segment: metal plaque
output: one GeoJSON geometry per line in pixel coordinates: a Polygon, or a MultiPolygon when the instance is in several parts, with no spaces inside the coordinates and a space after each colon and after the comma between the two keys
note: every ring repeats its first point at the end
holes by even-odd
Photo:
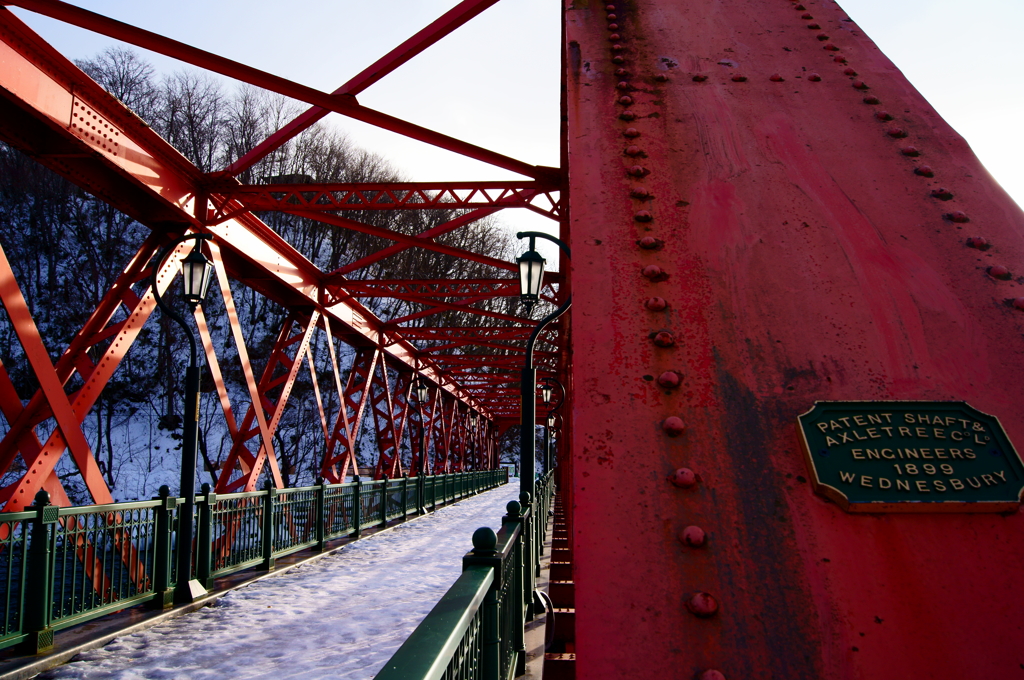
{"type": "Polygon", "coordinates": [[[797,418],[815,492],[832,500],[849,512],[1000,512],[1017,510],[1024,490],[1024,466],[996,417],[982,413],[964,402],[886,401],[848,401],[840,402],[816,402],[811,410],[797,418]]]}

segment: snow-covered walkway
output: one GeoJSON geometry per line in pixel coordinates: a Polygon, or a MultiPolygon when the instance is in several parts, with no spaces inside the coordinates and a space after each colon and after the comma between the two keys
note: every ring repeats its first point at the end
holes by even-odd
{"type": "Polygon", "coordinates": [[[324,678],[371,679],[457,578],[461,570],[461,556],[471,549],[471,535],[478,526],[489,526],[497,530],[507,502],[518,497],[518,478],[511,483],[384,532],[347,545],[339,552],[227,594],[214,605],[170,621],[143,632],[117,639],[103,648],[81,654],[76,661],[43,674],[40,678],[216,680],[262,678],[324,678]]]}

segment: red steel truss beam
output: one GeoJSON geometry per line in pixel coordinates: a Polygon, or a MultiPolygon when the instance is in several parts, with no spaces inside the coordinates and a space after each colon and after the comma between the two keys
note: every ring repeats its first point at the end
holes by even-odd
{"type": "MultiPolygon", "coordinates": [[[[199,225],[194,216],[196,195],[202,193],[200,172],[135,116],[5,9],[0,11],[0,114],[0,137],[99,196],[140,222],[177,233],[199,225]],[[107,131],[108,137],[95,134],[77,122],[88,117],[91,127],[107,131]]],[[[333,326],[337,336],[356,346],[378,346],[385,325],[366,309],[351,299],[320,305],[324,274],[259,219],[247,214],[208,228],[223,250],[228,274],[286,307],[303,306],[317,308],[333,326]]],[[[446,378],[407,341],[394,339],[383,347],[388,356],[425,376],[486,413],[486,408],[446,378]]]]}
{"type": "MultiPolygon", "coordinates": [[[[484,11],[498,0],[464,0],[459,4],[354,77],[331,94],[337,95],[356,95],[484,11]]],[[[314,106],[299,116],[251,150],[227,168],[227,173],[234,176],[247,169],[291,139],[323,118],[330,112],[326,109],[314,106]]]]}
{"type": "MultiPolygon", "coordinates": [[[[350,466],[356,467],[355,454],[355,444],[358,440],[363,411],[369,399],[374,370],[381,357],[378,348],[367,348],[357,353],[347,379],[346,385],[340,396],[341,407],[327,446],[321,469],[321,476],[330,483],[344,483],[350,466]]],[[[337,377],[337,361],[331,344],[331,356],[337,377]]]]}
{"type": "MultiPolygon", "coordinates": [[[[512,208],[528,208],[557,220],[561,209],[560,201],[552,195],[559,190],[557,185],[543,182],[513,182],[482,181],[472,182],[347,183],[307,184],[282,184],[227,186],[210,186],[210,190],[228,199],[242,203],[246,209],[258,211],[272,211],[302,209],[315,211],[461,209],[489,207],[512,208]],[[551,207],[543,208],[535,202],[543,197],[551,207]]],[[[231,214],[226,208],[234,205],[229,202],[223,204],[220,217],[231,214]]]]}
{"type": "Polygon", "coordinates": [[[376,430],[376,438],[379,454],[374,477],[379,479],[386,475],[391,479],[400,476],[403,470],[400,458],[400,447],[410,407],[409,394],[412,388],[411,374],[407,372],[399,372],[396,380],[392,380],[385,362],[381,362],[373,378],[373,385],[371,389],[371,410],[376,430]]]}
{"type": "Polygon", "coordinates": [[[558,179],[558,170],[528,164],[368,108],[360,106],[352,94],[331,95],[162,36],[57,0],[17,0],[7,3],[138,46],[303,102],[388,130],[528,177],[558,179]]]}

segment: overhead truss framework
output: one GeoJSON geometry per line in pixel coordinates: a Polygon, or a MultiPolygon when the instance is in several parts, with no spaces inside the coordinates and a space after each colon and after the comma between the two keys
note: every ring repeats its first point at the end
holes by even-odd
{"type": "MultiPolygon", "coordinates": [[[[69,502],[55,465],[68,451],[95,503],[113,500],[82,428],[83,421],[156,307],[151,287],[153,257],[171,240],[190,231],[211,233],[207,249],[216,269],[214,294],[220,297],[233,342],[230,352],[214,341],[202,306],[193,313],[232,446],[218,473],[217,492],[253,490],[264,477],[282,486],[282,468],[273,441],[302,372],[310,375],[324,442],[321,476],[334,483],[353,473],[364,425],[377,436],[375,476],[487,469],[497,465],[499,430],[518,419],[517,371],[534,321],[495,301],[519,294],[514,263],[443,244],[438,238],[508,208],[526,209],[567,224],[566,180],[561,169],[532,165],[364,107],[355,96],[498,1],[465,0],[333,92],[322,92],[56,0],[20,0],[8,3],[136,45],[309,104],[310,108],[219,172],[203,174],[137,117],[6,9],[0,9],[0,138],[153,230],[66,348],[46,348],[0,242],[0,298],[39,386],[34,394],[20,394],[0,362],[0,408],[9,428],[0,440],[1,508],[12,511],[28,506],[37,491],[45,488],[58,505],[69,502]],[[525,180],[500,181],[316,184],[291,176],[285,184],[243,185],[234,178],[330,113],[341,114],[525,176],[525,180]],[[281,211],[385,239],[385,247],[333,271],[322,271],[253,213],[281,211]],[[366,268],[412,248],[434,251],[492,267],[494,278],[469,280],[367,280],[366,268]],[[268,356],[251,356],[233,298],[237,287],[252,288],[289,312],[268,356]],[[445,210],[445,221],[413,236],[356,220],[352,211],[445,210]],[[223,377],[225,361],[237,362],[245,381],[246,400],[234,405],[223,377]],[[402,314],[381,319],[359,301],[370,298],[401,301],[402,314]],[[429,398],[419,404],[412,388],[417,379],[429,384],[429,398]],[[444,311],[446,326],[429,325],[444,311]],[[317,375],[327,363],[331,376],[317,375]]],[[[558,329],[545,330],[536,359],[543,373],[564,371],[558,329]]],[[[188,249],[182,245],[167,260],[155,280],[161,291],[170,286],[188,249]]],[[[557,274],[548,280],[543,298],[556,305],[566,293],[566,283],[557,274]]]]}

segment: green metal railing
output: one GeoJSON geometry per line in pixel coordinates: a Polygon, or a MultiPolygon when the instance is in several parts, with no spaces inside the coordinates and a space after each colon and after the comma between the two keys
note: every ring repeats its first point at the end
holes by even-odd
{"type": "MultiPolygon", "coordinates": [[[[52,646],[54,632],[143,602],[159,608],[171,606],[176,578],[176,534],[184,499],[172,497],[164,486],[159,497],[150,501],[67,508],[50,505],[48,493],[39,492],[35,505],[22,512],[0,514],[0,649],[20,644],[26,653],[35,653],[52,646]]],[[[190,577],[209,588],[214,578],[250,568],[274,569],[275,560],[304,549],[323,550],[327,541],[344,537],[358,538],[363,530],[423,512],[508,482],[507,472],[503,469],[430,476],[284,489],[265,488],[257,492],[214,494],[206,484],[196,499],[193,534],[197,537],[190,577]]]]}
{"type": "Polygon", "coordinates": [[[553,480],[550,473],[537,480],[537,499],[522,498],[509,503],[499,533],[487,528],[478,529],[473,536],[473,550],[464,556],[462,574],[376,676],[374,680],[508,680],[524,673],[526,661],[524,627],[533,617],[533,595],[553,492],[553,480]]]}

